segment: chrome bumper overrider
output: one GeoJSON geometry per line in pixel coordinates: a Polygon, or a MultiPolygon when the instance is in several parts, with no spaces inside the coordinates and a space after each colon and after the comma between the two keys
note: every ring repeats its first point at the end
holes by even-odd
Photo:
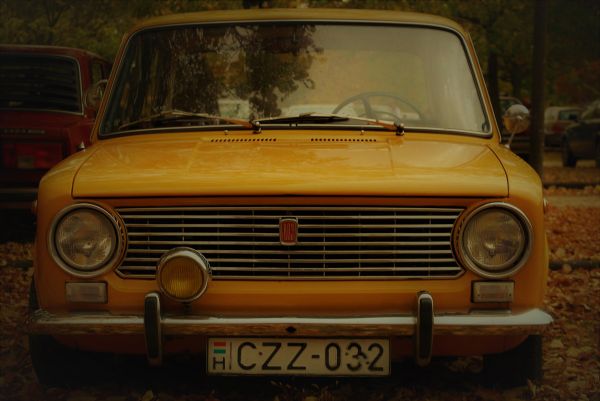
{"type": "Polygon", "coordinates": [[[414,315],[347,316],[341,317],[246,317],[183,315],[172,315],[160,312],[160,298],[157,293],[147,294],[144,315],[117,315],[104,312],[87,312],[63,314],[53,314],[39,309],[30,316],[28,327],[31,334],[65,335],[145,334],[150,361],[159,362],[162,354],[161,338],[166,335],[245,336],[293,337],[334,336],[338,337],[395,336],[415,336],[417,340],[417,361],[421,364],[427,364],[431,355],[431,343],[434,335],[521,335],[541,333],[554,319],[541,309],[531,309],[520,311],[475,311],[463,314],[434,314],[433,299],[428,293],[418,294],[417,308],[414,315]]]}

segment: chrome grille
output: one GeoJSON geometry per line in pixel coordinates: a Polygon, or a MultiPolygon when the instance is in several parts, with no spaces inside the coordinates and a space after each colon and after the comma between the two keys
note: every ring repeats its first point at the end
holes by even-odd
{"type": "Polygon", "coordinates": [[[463,271],[452,254],[451,235],[454,224],[462,209],[458,208],[358,207],[310,207],[278,206],[274,207],[178,207],[122,208],[117,210],[126,225],[128,241],[125,258],[118,270],[119,274],[127,278],[154,278],[157,263],[162,254],[171,249],[184,246],[196,249],[208,259],[214,279],[367,279],[452,278],[460,275],[463,271]],[[298,245],[282,246],[279,241],[279,220],[284,217],[298,218],[298,245]]]}

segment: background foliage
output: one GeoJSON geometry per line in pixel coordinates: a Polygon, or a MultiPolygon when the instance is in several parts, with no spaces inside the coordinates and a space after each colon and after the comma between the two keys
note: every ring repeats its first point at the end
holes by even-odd
{"type": "MultiPolygon", "coordinates": [[[[263,6],[274,7],[330,7],[387,9],[422,12],[440,15],[456,20],[468,29],[475,43],[491,94],[495,99],[500,94],[512,95],[529,102],[531,89],[534,0],[293,0],[22,0],[0,0],[0,43],[61,45],[88,49],[112,61],[124,33],[137,22],[152,16],[183,12],[263,6]]],[[[548,10],[546,105],[577,104],[583,105],[600,96],[600,0],[547,0],[548,10]]]]}

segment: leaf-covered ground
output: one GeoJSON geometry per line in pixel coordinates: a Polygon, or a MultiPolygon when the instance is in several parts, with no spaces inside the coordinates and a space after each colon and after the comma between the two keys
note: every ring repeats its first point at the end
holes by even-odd
{"type": "Polygon", "coordinates": [[[550,252],[550,259],[553,261],[561,261],[565,262],[574,261],[589,261],[600,262],[600,207],[558,207],[552,206],[552,198],[550,198],[550,206],[546,214],[546,230],[550,252]]]}
{"type": "Polygon", "coordinates": [[[595,167],[595,160],[579,160],[576,167],[568,168],[562,166],[560,151],[546,151],[544,157],[544,162],[543,181],[548,185],[560,183],[570,187],[584,185],[589,185],[594,186],[600,184],[600,168],[595,167]]]}
{"type": "Polygon", "coordinates": [[[545,183],[552,184],[558,184],[562,183],[570,186],[579,184],[597,186],[600,182],[600,169],[591,166],[570,168],[566,168],[555,166],[548,166],[544,168],[543,179],[545,183]]]}

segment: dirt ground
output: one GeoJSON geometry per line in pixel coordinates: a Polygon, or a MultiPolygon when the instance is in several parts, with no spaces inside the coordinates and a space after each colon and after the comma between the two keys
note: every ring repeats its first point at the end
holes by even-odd
{"type": "Polygon", "coordinates": [[[348,400],[492,400],[561,400],[600,401],[600,185],[600,170],[586,165],[571,169],[563,169],[550,163],[544,173],[546,182],[579,182],[584,184],[576,188],[548,187],[545,193],[551,203],[545,219],[553,268],[549,275],[546,308],[556,321],[544,335],[544,378],[542,382],[511,389],[490,388],[483,385],[481,378],[481,358],[460,358],[453,360],[436,360],[426,369],[415,368],[411,361],[393,366],[391,377],[382,379],[208,378],[201,374],[201,360],[183,360],[160,369],[150,369],[144,366],[144,360],[132,358],[115,360],[115,370],[96,382],[63,388],[45,388],[38,384],[32,370],[28,352],[28,344],[24,326],[27,312],[27,294],[32,271],[32,242],[27,236],[20,242],[0,241],[0,400],[120,401],[221,400],[325,401],[348,400]]]}

